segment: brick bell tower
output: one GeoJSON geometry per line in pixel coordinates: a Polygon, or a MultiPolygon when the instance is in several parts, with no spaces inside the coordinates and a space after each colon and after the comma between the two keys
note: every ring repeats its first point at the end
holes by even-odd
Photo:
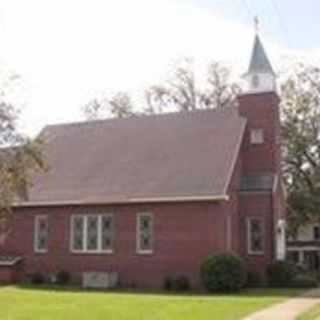
{"type": "Polygon", "coordinates": [[[261,248],[261,255],[250,254],[250,250],[247,251],[248,258],[255,264],[261,263],[265,265],[274,259],[285,259],[285,222],[283,190],[281,186],[281,165],[279,99],[276,86],[276,76],[258,34],[256,32],[253,50],[248,70],[243,77],[246,81],[245,92],[238,97],[239,114],[247,120],[246,130],[241,150],[241,160],[242,176],[241,189],[242,214],[243,220],[247,223],[244,243],[246,242],[251,229],[248,230],[248,224],[257,217],[261,223],[260,228],[255,225],[264,237],[260,244],[261,248]]]}
{"type": "Polygon", "coordinates": [[[247,119],[247,131],[245,136],[242,156],[243,160],[242,163],[244,174],[252,175],[257,174],[268,173],[278,174],[280,169],[280,133],[279,98],[276,89],[276,75],[266,54],[258,34],[255,35],[254,46],[249,67],[247,72],[243,77],[246,81],[247,85],[243,94],[238,97],[239,105],[239,114],[247,119]]]}

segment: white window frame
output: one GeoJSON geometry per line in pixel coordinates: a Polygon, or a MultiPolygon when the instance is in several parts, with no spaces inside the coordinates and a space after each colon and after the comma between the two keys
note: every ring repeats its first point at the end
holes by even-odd
{"type": "Polygon", "coordinates": [[[72,214],[70,222],[70,252],[78,254],[110,254],[114,253],[114,215],[111,213],[107,213],[105,214],[72,214]],[[89,217],[98,217],[98,248],[93,250],[87,249],[87,222],[89,217]],[[102,217],[111,217],[112,219],[112,248],[110,249],[102,249],[102,217]],[[83,218],[83,249],[74,249],[74,227],[73,229],[74,223],[75,218],[83,218]]]}
{"type": "Polygon", "coordinates": [[[250,217],[248,218],[247,219],[247,251],[249,255],[264,255],[265,243],[265,230],[264,219],[260,217],[250,217]],[[262,246],[262,250],[256,251],[258,250],[252,250],[251,245],[252,244],[251,237],[251,222],[252,220],[256,220],[260,221],[261,226],[262,246]]]}
{"type": "Polygon", "coordinates": [[[254,145],[264,144],[264,130],[259,128],[255,128],[250,130],[250,143],[254,145]]]}
{"type": "Polygon", "coordinates": [[[34,252],[37,253],[47,253],[48,251],[49,230],[49,223],[48,216],[43,214],[39,215],[35,215],[34,220],[34,252]],[[47,245],[45,249],[40,249],[38,246],[39,228],[39,222],[41,219],[45,219],[47,224],[47,245]]]}
{"type": "Polygon", "coordinates": [[[154,218],[152,213],[148,212],[141,212],[137,214],[136,221],[136,252],[141,255],[149,255],[154,253],[154,218]],[[141,245],[140,240],[141,240],[140,233],[140,220],[142,216],[147,216],[151,218],[151,249],[141,249],[141,245]]]}

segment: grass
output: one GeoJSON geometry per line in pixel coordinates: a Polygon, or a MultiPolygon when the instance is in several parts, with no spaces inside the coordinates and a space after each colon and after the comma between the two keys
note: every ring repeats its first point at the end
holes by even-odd
{"type": "Polygon", "coordinates": [[[320,305],[317,305],[317,306],[313,308],[303,315],[298,318],[298,320],[320,320],[320,305]]]}
{"type": "Polygon", "coordinates": [[[0,288],[0,320],[66,320],[73,319],[82,320],[86,319],[95,320],[181,320],[207,320],[211,319],[228,320],[237,320],[248,314],[301,293],[301,290],[288,290],[272,289],[248,290],[236,295],[187,295],[179,294],[124,292],[95,292],[64,288],[60,289],[51,288],[5,286],[0,288]]]}

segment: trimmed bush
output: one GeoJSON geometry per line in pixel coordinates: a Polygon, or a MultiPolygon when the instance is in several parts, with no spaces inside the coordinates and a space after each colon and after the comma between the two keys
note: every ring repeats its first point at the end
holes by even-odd
{"type": "Polygon", "coordinates": [[[246,282],[247,278],[247,273],[245,265],[243,261],[240,257],[232,255],[226,254],[219,254],[221,255],[210,256],[203,262],[200,273],[203,284],[209,292],[233,292],[238,291],[243,288],[246,282]]]}
{"type": "Polygon", "coordinates": [[[176,291],[186,291],[190,290],[190,284],[189,279],[185,276],[179,276],[173,280],[173,289],[176,291]]]}
{"type": "Polygon", "coordinates": [[[267,271],[267,277],[269,286],[273,287],[277,287],[281,288],[286,287],[290,287],[293,280],[297,273],[297,270],[294,264],[284,261],[277,261],[268,266],[267,271]]]}
{"type": "Polygon", "coordinates": [[[38,272],[37,272],[33,274],[32,273],[30,277],[31,283],[36,285],[43,284],[46,282],[46,278],[45,277],[42,273],[38,272]]]}
{"type": "Polygon", "coordinates": [[[296,276],[295,276],[291,282],[291,287],[296,288],[313,288],[318,286],[318,283],[316,279],[310,275],[305,275],[301,274],[296,276]]]}
{"type": "Polygon", "coordinates": [[[246,287],[251,288],[258,288],[263,286],[264,284],[264,282],[262,278],[261,274],[257,273],[258,272],[249,271],[247,276],[247,280],[246,287]]]}
{"type": "Polygon", "coordinates": [[[69,272],[65,271],[61,270],[63,271],[59,271],[56,275],[56,283],[61,285],[65,285],[69,283],[71,279],[71,276],[69,272]]]}

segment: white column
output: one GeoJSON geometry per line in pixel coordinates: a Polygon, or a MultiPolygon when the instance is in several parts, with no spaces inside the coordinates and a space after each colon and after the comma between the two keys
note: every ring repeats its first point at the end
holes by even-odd
{"type": "Polygon", "coordinates": [[[298,261],[299,259],[299,264],[303,264],[304,260],[304,257],[303,252],[302,250],[298,251],[299,257],[298,261]]]}
{"type": "Polygon", "coordinates": [[[285,220],[281,219],[279,219],[277,224],[276,231],[276,256],[277,260],[284,260],[286,256],[286,239],[285,224],[285,220]]]}

